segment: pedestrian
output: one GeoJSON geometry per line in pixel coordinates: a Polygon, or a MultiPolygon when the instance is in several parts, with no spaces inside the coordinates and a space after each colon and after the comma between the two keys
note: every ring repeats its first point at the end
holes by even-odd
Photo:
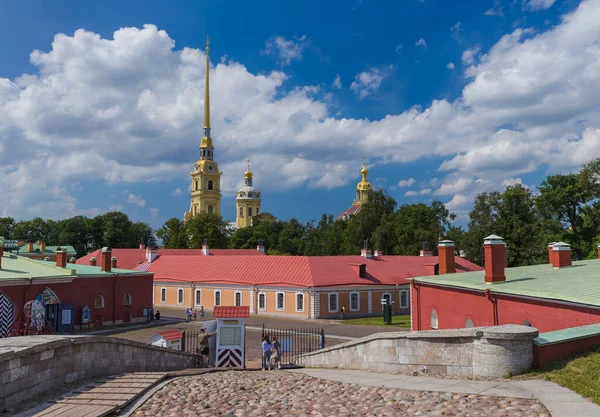
{"type": "Polygon", "coordinates": [[[203,358],[203,363],[208,367],[210,367],[209,358],[210,353],[209,346],[209,338],[215,335],[217,332],[216,330],[210,333],[206,333],[206,329],[202,328],[198,337],[198,348],[203,358]]]}
{"type": "Polygon", "coordinates": [[[201,320],[204,321],[205,314],[204,312],[204,308],[205,307],[201,306],[200,313],[201,320]]]}
{"type": "Polygon", "coordinates": [[[197,320],[197,310],[194,309],[193,312],[193,319],[195,323],[197,320]]]}
{"type": "Polygon", "coordinates": [[[188,323],[191,319],[191,312],[189,308],[186,311],[186,320],[188,323]]]}
{"type": "Polygon", "coordinates": [[[156,321],[160,321],[160,312],[158,309],[155,315],[155,317],[156,321]]]}
{"type": "Polygon", "coordinates": [[[263,354],[262,363],[262,369],[264,370],[268,369],[269,371],[271,368],[271,352],[272,346],[268,335],[263,336],[262,347],[263,354]]]}
{"type": "Polygon", "coordinates": [[[344,320],[346,319],[346,315],[345,306],[342,306],[341,309],[341,319],[344,320]]]}
{"type": "Polygon", "coordinates": [[[281,364],[280,366],[281,358],[281,346],[277,338],[278,337],[273,337],[273,340],[271,352],[271,359],[273,363],[273,367],[276,369],[281,369],[281,364]]]}

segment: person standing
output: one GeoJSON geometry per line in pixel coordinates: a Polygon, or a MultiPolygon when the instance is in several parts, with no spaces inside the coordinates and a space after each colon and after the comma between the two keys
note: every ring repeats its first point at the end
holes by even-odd
{"type": "Polygon", "coordinates": [[[276,369],[281,369],[281,364],[280,366],[281,358],[281,347],[280,343],[277,338],[278,337],[273,337],[273,340],[271,352],[271,359],[273,363],[273,367],[276,369]]]}
{"type": "Polygon", "coordinates": [[[158,309],[155,315],[155,317],[156,321],[160,321],[160,312],[158,309]]]}
{"type": "Polygon", "coordinates": [[[346,313],[345,306],[342,306],[341,309],[341,319],[344,320],[346,319],[346,313]]]}
{"type": "Polygon", "coordinates": [[[201,320],[204,321],[205,314],[204,312],[204,308],[205,307],[201,306],[200,313],[201,320]]]}
{"type": "Polygon", "coordinates": [[[206,333],[206,329],[202,328],[198,337],[198,348],[203,358],[203,363],[208,367],[210,367],[209,358],[210,353],[209,346],[209,338],[215,335],[217,332],[216,330],[210,333],[206,333]]]}
{"type": "Polygon", "coordinates": [[[263,339],[261,347],[262,347],[263,356],[262,361],[262,369],[264,370],[268,369],[269,371],[271,368],[271,352],[272,346],[268,335],[265,335],[263,339]]]}
{"type": "Polygon", "coordinates": [[[197,310],[194,309],[193,312],[193,319],[195,323],[197,320],[197,310]]]}

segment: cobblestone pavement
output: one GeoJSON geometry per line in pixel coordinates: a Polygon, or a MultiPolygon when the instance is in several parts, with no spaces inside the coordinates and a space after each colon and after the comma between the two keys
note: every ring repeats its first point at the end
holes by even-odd
{"type": "Polygon", "coordinates": [[[550,417],[547,409],[537,400],[431,392],[410,391],[349,384],[313,378],[305,375],[280,371],[255,371],[251,372],[224,372],[177,379],[158,391],[135,412],[133,416],[180,417],[195,416],[206,417],[221,416],[225,417],[276,416],[334,416],[339,417],[362,416],[452,416],[519,417],[523,416],[550,417]]]}

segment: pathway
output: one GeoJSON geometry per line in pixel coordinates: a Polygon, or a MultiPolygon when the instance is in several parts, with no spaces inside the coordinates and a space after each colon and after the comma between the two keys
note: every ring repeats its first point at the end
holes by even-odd
{"type": "Polygon", "coordinates": [[[287,372],[301,373],[309,376],[331,381],[414,391],[423,391],[446,392],[460,394],[537,399],[548,409],[553,417],[600,417],[600,407],[592,403],[570,390],[548,381],[540,380],[506,381],[495,381],[448,379],[377,373],[354,370],[340,370],[307,368],[307,369],[292,370],[287,372]]]}

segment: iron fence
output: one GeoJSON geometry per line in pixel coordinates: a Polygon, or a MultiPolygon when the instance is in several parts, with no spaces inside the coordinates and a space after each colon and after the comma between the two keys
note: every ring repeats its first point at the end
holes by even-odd
{"type": "Polygon", "coordinates": [[[297,357],[303,354],[312,352],[321,349],[325,348],[325,334],[323,328],[295,329],[266,329],[263,323],[262,330],[262,337],[268,335],[271,343],[276,337],[281,346],[281,357],[280,361],[282,366],[295,364],[297,357]]]}

